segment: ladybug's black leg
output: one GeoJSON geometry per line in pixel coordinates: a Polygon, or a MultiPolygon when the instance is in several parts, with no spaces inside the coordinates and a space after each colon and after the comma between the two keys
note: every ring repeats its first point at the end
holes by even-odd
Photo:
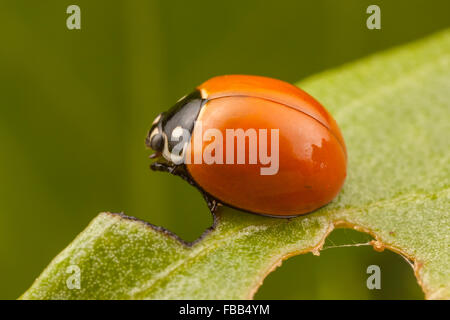
{"type": "Polygon", "coordinates": [[[191,185],[201,190],[186,170],[185,166],[183,165],[178,165],[159,162],[155,162],[150,165],[150,168],[154,171],[160,171],[167,172],[176,176],[180,177],[191,185]]]}
{"type": "Polygon", "coordinates": [[[201,191],[206,202],[208,207],[213,215],[214,215],[218,208],[219,204],[219,203],[216,199],[212,197],[208,194],[205,192],[201,190],[201,191]]]}
{"type": "Polygon", "coordinates": [[[184,165],[177,165],[171,173],[182,178],[182,179],[186,181],[191,185],[199,189],[198,186],[194,180],[187,171],[184,165]]]}
{"type": "Polygon", "coordinates": [[[165,163],[156,162],[152,162],[150,166],[151,170],[156,171],[169,172],[171,171],[169,171],[172,166],[169,165],[165,163]]]}

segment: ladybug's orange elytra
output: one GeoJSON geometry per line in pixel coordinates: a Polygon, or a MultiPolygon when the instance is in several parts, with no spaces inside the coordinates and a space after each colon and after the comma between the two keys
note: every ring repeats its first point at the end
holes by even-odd
{"type": "Polygon", "coordinates": [[[230,75],[212,78],[199,86],[194,92],[180,100],[171,110],[158,116],[153,123],[147,139],[147,145],[156,151],[157,160],[152,165],[152,169],[169,171],[181,176],[202,191],[212,210],[218,202],[253,213],[278,217],[290,217],[311,212],[327,204],[337,195],[345,180],[347,157],[344,139],[336,122],[323,106],[308,94],[297,87],[279,80],[256,76],[230,75]],[[257,157],[265,159],[261,148],[268,152],[277,152],[269,155],[277,161],[275,174],[261,174],[262,163],[254,163],[257,157]],[[227,134],[238,131],[246,133],[243,142],[239,146],[235,136],[230,140],[227,134]],[[202,159],[207,152],[214,157],[215,162],[207,161],[196,162],[192,160],[202,159]],[[214,138],[195,140],[206,132],[214,132],[214,138]],[[188,139],[180,146],[181,132],[189,132],[188,139]],[[219,141],[224,149],[215,148],[211,153],[211,144],[219,145],[219,141]],[[252,138],[257,140],[253,145],[252,138]]]}

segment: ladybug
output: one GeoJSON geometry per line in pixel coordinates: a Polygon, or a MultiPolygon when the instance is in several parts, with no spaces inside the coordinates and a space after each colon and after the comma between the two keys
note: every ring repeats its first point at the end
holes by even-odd
{"type": "Polygon", "coordinates": [[[158,115],[153,123],[146,140],[146,145],[153,150],[151,169],[170,172],[183,178],[202,192],[212,212],[221,204],[252,213],[276,217],[291,217],[311,212],[329,203],[339,193],[346,176],[347,153],[344,139],[336,122],[321,104],[298,87],[282,81],[266,77],[242,75],[226,75],[212,78],[199,86],[191,93],[180,99],[171,109],[158,115]]]}

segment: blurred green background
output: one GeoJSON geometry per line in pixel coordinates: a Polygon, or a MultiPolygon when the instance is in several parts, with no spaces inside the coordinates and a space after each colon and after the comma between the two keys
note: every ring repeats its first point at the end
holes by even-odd
{"type": "MultiPolygon", "coordinates": [[[[24,292],[55,255],[59,252],[101,211],[122,212],[168,228],[187,240],[193,240],[211,224],[211,217],[200,194],[181,180],[167,174],[150,172],[144,140],[153,118],[198,84],[215,75],[240,73],[269,76],[295,82],[307,76],[396,45],[408,42],[449,26],[450,1],[408,0],[384,1],[349,0],[291,1],[161,1],[1,0],[0,8],[0,298],[14,299],[24,292]],[[66,27],[66,7],[74,3],[81,7],[82,29],[70,31],[66,27]],[[381,6],[381,30],[367,30],[365,8],[372,3],[381,6]]],[[[368,246],[325,250],[319,258],[310,254],[291,258],[267,278],[256,298],[282,299],[293,298],[424,298],[415,280],[412,270],[401,257],[389,252],[377,253],[368,246]],[[382,268],[382,291],[366,289],[366,267],[376,263],[382,268]]],[[[365,236],[349,230],[338,230],[331,235],[328,245],[365,241],[365,236]]]]}

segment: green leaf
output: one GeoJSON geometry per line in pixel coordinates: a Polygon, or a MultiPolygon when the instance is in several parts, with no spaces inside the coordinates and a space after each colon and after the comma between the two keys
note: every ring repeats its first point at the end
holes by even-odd
{"type": "Polygon", "coordinates": [[[57,256],[21,298],[26,299],[220,299],[251,298],[262,282],[265,276],[289,256],[308,252],[319,253],[326,237],[335,227],[348,227],[371,234],[375,238],[372,243],[377,250],[387,248],[403,255],[413,262],[415,274],[427,297],[450,299],[450,236],[449,166],[450,160],[450,30],[421,41],[383,53],[303,81],[299,85],[322,102],[335,117],[343,131],[347,143],[349,158],[348,177],[343,190],[335,201],[315,213],[292,219],[274,219],[247,214],[227,208],[221,208],[214,227],[195,243],[188,245],[166,230],[120,214],[102,213],[61,253],[57,256]],[[68,289],[67,282],[73,274],[67,268],[72,265],[78,266],[81,273],[80,289],[68,289]]]}

